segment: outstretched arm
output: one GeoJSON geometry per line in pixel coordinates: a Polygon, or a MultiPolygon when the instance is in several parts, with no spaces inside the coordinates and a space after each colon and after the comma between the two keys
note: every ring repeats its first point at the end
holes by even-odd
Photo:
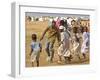
{"type": "Polygon", "coordinates": [[[41,53],[42,51],[42,46],[43,45],[39,44],[40,50],[41,53]]]}
{"type": "Polygon", "coordinates": [[[31,55],[33,51],[32,47],[29,55],[31,56],[31,55]]]}
{"type": "Polygon", "coordinates": [[[49,28],[47,27],[44,31],[40,39],[40,42],[42,40],[49,28]]]}

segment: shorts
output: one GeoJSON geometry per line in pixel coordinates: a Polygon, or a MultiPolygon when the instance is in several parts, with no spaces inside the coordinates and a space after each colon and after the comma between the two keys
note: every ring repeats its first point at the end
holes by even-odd
{"type": "Polygon", "coordinates": [[[40,51],[33,51],[31,55],[31,62],[39,61],[40,53],[40,51]]]}

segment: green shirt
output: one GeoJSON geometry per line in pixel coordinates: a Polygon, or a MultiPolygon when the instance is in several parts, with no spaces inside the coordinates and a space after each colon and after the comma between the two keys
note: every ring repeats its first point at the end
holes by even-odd
{"type": "Polygon", "coordinates": [[[49,26],[49,28],[47,32],[47,38],[49,42],[54,42],[55,41],[57,36],[57,32],[55,28],[53,26],[49,26]]]}

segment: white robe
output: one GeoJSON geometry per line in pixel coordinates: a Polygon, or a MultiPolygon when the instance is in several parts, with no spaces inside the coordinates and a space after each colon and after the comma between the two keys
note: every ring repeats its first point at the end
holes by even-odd
{"type": "Polygon", "coordinates": [[[64,42],[59,46],[58,51],[58,55],[63,56],[69,57],[70,56],[69,45],[69,34],[65,32],[61,32],[60,34],[61,38],[61,42],[64,42]]]}
{"type": "Polygon", "coordinates": [[[81,48],[81,53],[86,53],[89,46],[86,45],[87,42],[89,42],[89,33],[88,32],[84,32],[83,35],[83,40],[81,48]]]}

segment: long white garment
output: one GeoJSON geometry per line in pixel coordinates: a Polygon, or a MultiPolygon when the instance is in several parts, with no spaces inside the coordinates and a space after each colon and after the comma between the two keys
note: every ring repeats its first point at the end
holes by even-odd
{"type": "Polygon", "coordinates": [[[60,34],[61,38],[61,42],[64,42],[59,46],[58,51],[58,55],[62,55],[68,57],[70,54],[68,50],[69,48],[69,34],[65,32],[61,32],[60,34]]]}
{"type": "Polygon", "coordinates": [[[89,33],[87,32],[83,32],[83,41],[81,49],[81,53],[86,53],[87,51],[88,46],[85,44],[89,43],[89,33]]]}
{"type": "Polygon", "coordinates": [[[72,47],[71,52],[77,54],[78,54],[77,51],[78,53],[79,47],[79,43],[74,41],[72,45],[72,47]]]}
{"type": "Polygon", "coordinates": [[[73,34],[72,37],[72,44],[70,49],[71,51],[71,53],[78,54],[79,54],[80,50],[80,39],[79,41],[80,35],[78,33],[77,34],[73,34]],[[78,39],[78,40],[77,41],[77,39],[78,39]]]}

